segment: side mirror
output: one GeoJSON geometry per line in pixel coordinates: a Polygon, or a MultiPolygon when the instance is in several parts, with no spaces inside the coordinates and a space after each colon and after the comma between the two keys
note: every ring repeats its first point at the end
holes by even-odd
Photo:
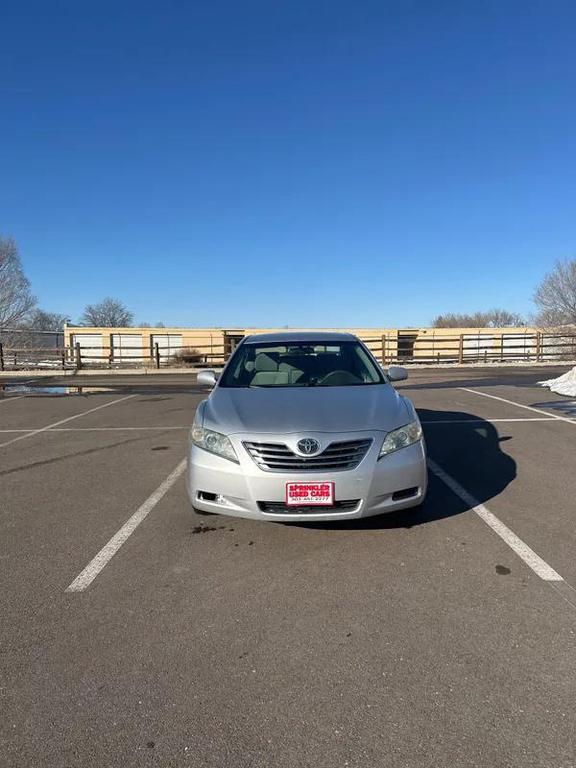
{"type": "Polygon", "coordinates": [[[408,372],[404,367],[400,366],[393,365],[388,368],[387,374],[390,380],[394,382],[406,380],[408,377],[408,372]]]}
{"type": "Polygon", "coordinates": [[[197,381],[198,385],[212,387],[216,384],[218,376],[214,370],[203,370],[198,372],[197,377],[197,381]]]}

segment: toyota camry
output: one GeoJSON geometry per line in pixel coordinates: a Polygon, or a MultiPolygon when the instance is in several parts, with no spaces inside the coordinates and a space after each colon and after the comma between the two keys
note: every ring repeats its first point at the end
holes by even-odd
{"type": "Polygon", "coordinates": [[[258,519],[291,521],[304,519],[312,521],[361,518],[415,506],[423,502],[427,487],[426,454],[421,425],[412,403],[396,391],[390,382],[407,378],[405,369],[393,366],[385,373],[367,347],[351,333],[287,332],[249,336],[241,341],[221,373],[200,371],[197,383],[213,388],[208,398],[199,403],[190,435],[188,458],[188,492],[195,511],[258,519]]]}

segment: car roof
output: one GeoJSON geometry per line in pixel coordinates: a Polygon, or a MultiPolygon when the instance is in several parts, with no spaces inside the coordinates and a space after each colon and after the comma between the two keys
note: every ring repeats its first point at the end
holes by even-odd
{"type": "Polygon", "coordinates": [[[255,334],[245,337],[244,344],[267,343],[313,342],[332,342],[357,341],[357,337],[349,333],[343,333],[320,331],[288,331],[282,332],[259,334],[255,334]]]}

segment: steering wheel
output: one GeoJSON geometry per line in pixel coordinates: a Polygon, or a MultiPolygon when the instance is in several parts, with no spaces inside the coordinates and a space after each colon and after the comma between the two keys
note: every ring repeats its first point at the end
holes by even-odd
{"type": "Polygon", "coordinates": [[[331,385],[335,386],[361,383],[361,381],[358,377],[346,370],[336,370],[329,373],[319,380],[318,385],[331,385]]]}

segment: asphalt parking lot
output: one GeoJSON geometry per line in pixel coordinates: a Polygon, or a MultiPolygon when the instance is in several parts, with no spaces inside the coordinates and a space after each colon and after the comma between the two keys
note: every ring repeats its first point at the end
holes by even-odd
{"type": "Polygon", "coordinates": [[[193,514],[186,496],[182,460],[195,406],[205,395],[184,376],[66,379],[65,385],[83,386],[81,393],[67,395],[0,388],[1,737],[0,764],[22,768],[85,766],[194,766],[212,768],[498,766],[570,768],[576,764],[576,524],[576,402],[535,386],[537,381],[566,371],[564,367],[418,370],[397,387],[419,408],[433,469],[428,499],[419,510],[344,525],[289,525],[193,514]]]}

